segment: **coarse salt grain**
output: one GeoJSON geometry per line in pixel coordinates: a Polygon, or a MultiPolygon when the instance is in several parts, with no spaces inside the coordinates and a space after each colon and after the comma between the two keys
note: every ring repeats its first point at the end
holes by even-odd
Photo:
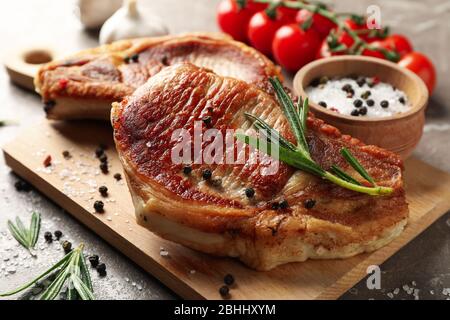
{"type": "Polygon", "coordinates": [[[169,252],[162,247],[160,247],[160,256],[165,257],[169,256],[169,252]]]}

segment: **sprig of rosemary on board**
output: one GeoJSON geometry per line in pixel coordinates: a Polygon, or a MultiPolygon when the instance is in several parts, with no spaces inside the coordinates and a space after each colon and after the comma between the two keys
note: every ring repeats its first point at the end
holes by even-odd
{"type": "Polygon", "coordinates": [[[20,292],[28,288],[49,276],[52,274],[57,273],[55,278],[40,296],[40,300],[53,300],[58,297],[65,284],[68,289],[68,293],[67,298],[71,300],[77,299],[78,295],[83,300],[95,300],[92,283],[83,252],[84,245],[80,244],[78,247],[67,254],[58,262],[36,278],[16,289],[10,292],[0,294],[0,297],[10,296],[20,292]]]}
{"type": "Polygon", "coordinates": [[[40,223],[41,221],[40,214],[36,212],[33,212],[30,223],[30,227],[27,229],[22,222],[19,217],[16,217],[16,224],[9,220],[7,222],[8,228],[15,239],[24,247],[29,251],[31,255],[35,256],[34,248],[37,241],[40,229],[40,223]]]}
{"type": "Polygon", "coordinates": [[[296,168],[320,177],[347,189],[354,191],[371,195],[388,195],[392,193],[393,189],[389,187],[378,186],[374,180],[347,148],[342,148],[341,153],[345,160],[366,180],[370,183],[371,187],[364,186],[336,165],[332,166],[330,171],[324,170],[312,159],[305,135],[307,128],[306,123],[308,111],[308,99],[303,100],[301,98],[296,105],[285,91],[280,81],[276,78],[269,79],[275,91],[279,102],[296,138],[297,144],[296,146],[283,137],[274,129],[263,120],[253,115],[246,113],[247,117],[252,120],[255,127],[259,132],[264,131],[267,139],[268,145],[262,145],[259,139],[240,133],[235,134],[237,139],[287,164],[296,168]],[[276,145],[275,149],[270,145],[276,145]]]}

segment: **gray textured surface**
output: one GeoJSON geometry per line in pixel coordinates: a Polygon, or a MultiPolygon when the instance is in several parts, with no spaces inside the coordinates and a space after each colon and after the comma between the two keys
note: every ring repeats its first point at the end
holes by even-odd
{"type": "MultiPolygon", "coordinates": [[[[41,235],[46,231],[62,230],[66,239],[87,244],[87,252],[96,252],[107,265],[108,277],[101,279],[94,274],[95,287],[98,298],[111,299],[158,299],[177,298],[173,293],[64,212],[48,199],[33,191],[29,193],[17,193],[13,186],[16,178],[0,159],[0,292],[17,286],[34,274],[43,269],[62,254],[58,244],[46,245],[41,238],[38,245],[39,259],[30,258],[6,232],[6,220],[18,215],[28,222],[32,209],[42,213],[43,223],[41,235]]],[[[450,34],[450,2],[445,0],[411,1],[342,1],[335,7],[339,10],[365,11],[368,4],[378,4],[381,8],[383,22],[392,25],[395,31],[405,33],[411,37],[417,50],[422,51],[431,56],[438,68],[439,82],[427,112],[427,124],[423,138],[415,153],[418,157],[450,173],[449,150],[450,129],[450,91],[448,45],[450,34]]],[[[381,266],[382,272],[382,291],[369,291],[363,281],[342,297],[346,299],[390,298],[390,293],[399,287],[399,294],[391,297],[411,299],[415,297],[403,291],[402,286],[412,287],[414,282],[419,298],[446,299],[442,289],[450,288],[450,214],[446,214],[422,234],[381,266]]],[[[42,0],[2,1],[0,8],[0,37],[2,41],[1,58],[10,50],[36,43],[61,47],[68,52],[97,45],[96,35],[84,32],[74,14],[74,1],[42,0]]],[[[165,19],[172,32],[216,30],[214,14],[217,0],[195,0],[189,1],[175,0],[143,1],[165,19]]],[[[0,119],[14,119],[20,121],[20,125],[0,128],[0,145],[10,140],[24,127],[32,124],[44,117],[38,97],[10,84],[5,72],[0,69],[0,119]]]]}

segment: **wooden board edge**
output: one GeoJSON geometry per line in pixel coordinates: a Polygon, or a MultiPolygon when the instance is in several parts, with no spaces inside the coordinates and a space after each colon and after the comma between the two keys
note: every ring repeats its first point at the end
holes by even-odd
{"type": "Polygon", "coordinates": [[[432,209],[432,210],[416,221],[411,226],[407,226],[400,236],[392,241],[390,244],[370,254],[370,256],[343,276],[335,283],[323,291],[315,300],[336,300],[360,281],[367,275],[366,270],[371,265],[380,265],[392,256],[418,236],[433,223],[447,212],[450,205],[450,200],[445,200],[445,199],[432,209]]]}
{"type": "Polygon", "coordinates": [[[6,165],[10,167],[16,174],[32,184],[38,190],[69,213],[72,216],[103,239],[113,247],[117,249],[126,256],[173,291],[185,299],[196,300],[205,300],[206,298],[193,288],[179,278],[150,257],[132,245],[122,237],[117,235],[113,229],[102,231],[104,225],[91,214],[86,214],[79,209],[80,208],[73,200],[68,197],[64,197],[60,191],[54,187],[44,179],[38,178],[33,171],[22,164],[13,157],[8,151],[8,145],[4,145],[2,149],[6,165]],[[142,257],[148,257],[148,259],[142,259],[142,257]]]}
{"type": "MultiPolygon", "coordinates": [[[[185,299],[208,299],[193,286],[188,285],[185,279],[179,277],[168,269],[165,268],[130,242],[108,227],[104,229],[105,225],[92,214],[87,214],[79,205],[32,170],[24,165],[13,156],[14,144],[10,143],[2,147],[6,164],[19,175],[31,183],[40,191],[70,213],[74,217],[98,235],[168,287],[185,299]]],[[[336,299],[366,276],[367,266],[374,264],[378,265],[384,262],[423,231],[450,208],[450,199],[444,198],[422,217],[410,224],[406,230],[395,240],[391,244],[372,253],[345,274],[334,284],[326,288],[316,297],[310,297],[314,299],[336,299]]],[[[436,170],[440,170],[426,164],[436,170]]]]}

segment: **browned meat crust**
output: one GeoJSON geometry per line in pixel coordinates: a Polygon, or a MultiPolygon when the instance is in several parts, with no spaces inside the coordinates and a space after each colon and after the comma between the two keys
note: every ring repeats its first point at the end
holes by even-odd
{"type": "Polygon", "coordinates": [[[125,169],[140,223],[162,236],[199,250],[219,255],[238,257],[247,264],[257,269],[265,270],[285,262],[302,261],[308,258],[340,258],[379,248],[400,233],[407,221],[408,211],[402,179],[402,161],[394,154],[374,146],[368,146],[349,136],[343,135],[335,128],[310,115],[308,122],[308,140],[313,158],[325,168],[337,163],[357,178],[357,173],[347,166],[338,151],[344,146],[350,149],[380,185],[393,187],[395,191],[391,196],[373,197],[346,190],[304,172],[296,171],[282,163],[275,175],[263,176],[260,169],[265,163],[255,165],[247,162],[241,165],[213,164],[194,164],[189,175],[183,174],[183,165],[171,162],[171,151],[175,144],[171,139],[174,129],[183,128],[191,132],[195,121],[203,119],[206,114],[211,116],[211,127],[218,129],[225,135],[226,129],[251,129],[251,124],[244,116],[245,111],[259,116],[277,129],[285,137],[293,141],[293,136],[279,106],[272,96],[245,82],[230,78],[223,78],[207,70],[187,64],[165,68],[120,104],[113,104],[112,120],[116,145],[125,169]],[[202,172],[208,168],[219,184],[203,181],[202,172]],[[272,204],[286,199],[290,205],[287,209],[273,210],[272,204]],[[256,192],[253,198],[246,198],[244,189],[251,186],[256,192]],[[304,208],[307,199],[315,199],[315,206],[310,209],[304,208]]]}
{"type": "Polygon", "coordinates": [[[48,118],[57,119],[88,118],[98,118],[109,119],[111,102],[120,100],[131,93],[139,86],[145,83],[147,79],[158,72],[165,66],[180,62],[188,61],[200,66],[209,68],[221,75],[234,77],[256,85],[263,90],[269,89],[267,78],[271,76],[281,77],[280,70],[268,59],[264,55],[240,42],[233,41],[228,37],[220,34],[195,33],[183,35],[120,41],[109,45],[83,51],[65,59],[52,62],[41,68],[35,79],[35,87],[47,104],[46,110],[48,118]]]}

